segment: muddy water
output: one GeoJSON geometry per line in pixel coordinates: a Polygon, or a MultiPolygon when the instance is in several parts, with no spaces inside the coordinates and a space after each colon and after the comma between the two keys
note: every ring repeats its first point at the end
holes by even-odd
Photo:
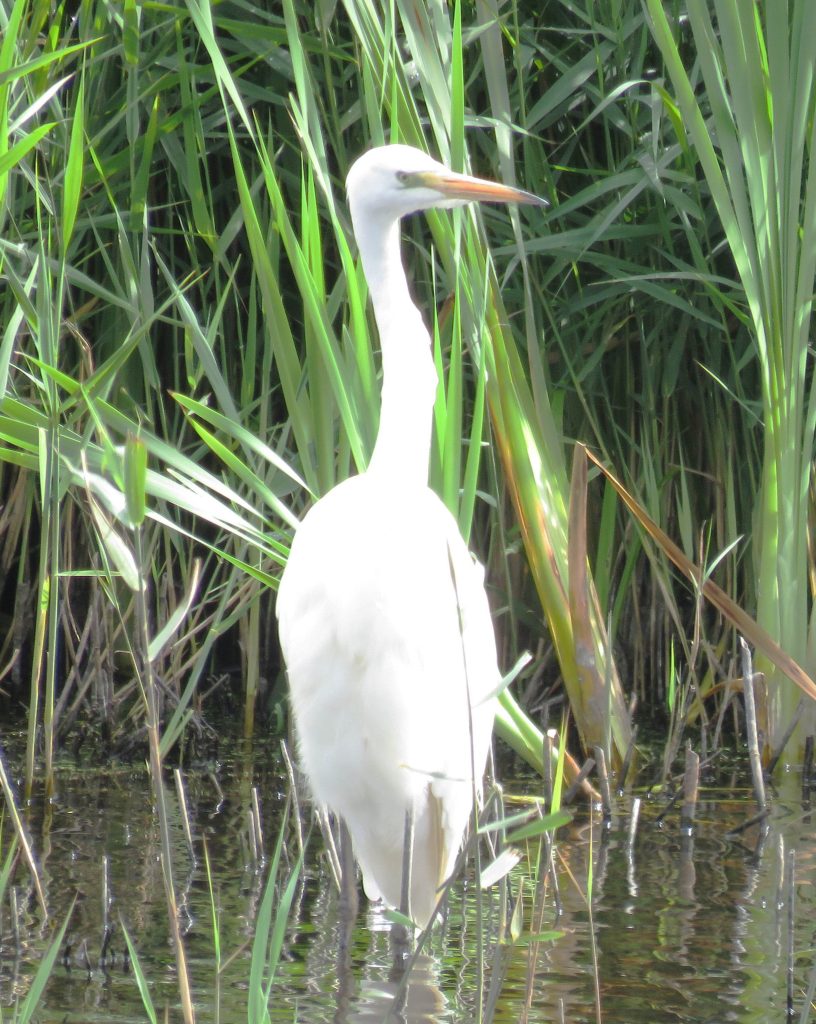
{"type": "MultiPolygon", "coordinates": [[[[748,796],[729,784],[704,790],[693,839],[681,836],[676,810],[660,823],[660,799],[644,800],[637,829],[631,834],[631,800],[623,801],[606,835],[599,816],[584,809],[558,837],[554,852],[556,885],[535,889],[536,865],[524,860],[511,878],[511,895],[521,897],[522,938],[517,945],[495,943],[503,908],[498,892],[482,897],[480,929],[473,886],[459,885],[452,895],[447,917],[400,989],[400,964],[383,914],[363,904],[345,955],[339,955],[343,926],[320,835],[312,833],[270,1006],[272,1021],[383,1021],[395,992],[400,992],[400,1021],[461,1023],[477,1020],[480,1001],[489,1004],[496,1022],[596,1021],[598,1011],[607,1024],[646,1022],[763,1022],[785,1018],[790,910],[783,880],[789,851],[795,852],[793,933],[795,1008],[800,1011],[816,943],[816,839],[813,818],[792,775],[789,798],[776,797],[769,829],[730,837],[726,833],[753,813],[748,796]],[[561,931],[559,940],[529,944],[523,938],[532,929],[561,931]],[[585,897],[592,864],[592,914],[585,897]]],[[[122,933],[124,925],[134,942],[160,1019],[180,1020],[162,887],[158,836],[146,774],[142,766],[90,770],[66,764],[59,769],[57,797],[46,806],[40,799],[30,807],[30,826],[51,919],[45,924],[22,873],[0,909],[0,1008],[23,996],[53,928],[76,898],[67,940],[36,1019],[42,1022],[121,1022],[146,1020],[122,933]]],[[[196,858],[187,845],[172,783],[168,788],[174,831],[175,865],[198,1020],[231,1022],[246,1019],[250,947],[268,868],[255,857],[249,831],[253,785],[258,789],[265,851],[273,849],[288,787],[276,748],[236,749],[230,757],[183,772],[196,858]],[[206,841],[219,924],[223,970],[216,972],[210,892],[201,852],[206,841]]],[[[292,859],[298,854],[295,830],[289,825],[286,845],[292,859]]],[[[5,856],[9,832],[4,823],[0,850],[5,856]]],[[[537,846],[523,852],[537,859],[537,846]]]]}

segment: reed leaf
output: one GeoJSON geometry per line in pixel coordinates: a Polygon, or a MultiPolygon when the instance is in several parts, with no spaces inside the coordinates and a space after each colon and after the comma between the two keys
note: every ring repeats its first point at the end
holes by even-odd
{"type": "MultiPolygon", "coordinates": [[[[697,99],[664,8],[657,0],[646,0],[653,31],[665,59],[688,140],[693,145],[740,277],[760,367],[764,448],[753,538],[758,623],[797,663],[812,664],[814,623],[808,624],[807,535],[808,494],[816,417],[813,384],[808,377],[808,346],[816,265],[816,167],[813,160],[816,129],[812,114],[816,91],[816,54],[808,42],[816,31],[816,8],[806,0],[748,5],[732,0],[689,0],[688,12],[708,106],[697,99]]],[[[766,741],[766,757],[779,742],[797,709],[798,696],[788,680],[774,673],[774,663],[760,657],[757,666],[766,672],[767,695],[759,707],[760,726],[766,741]]],[[[816,725],[816,710],[808,708],[794,736],[794,756],[802,752],[805,737],[816,725]]]]}

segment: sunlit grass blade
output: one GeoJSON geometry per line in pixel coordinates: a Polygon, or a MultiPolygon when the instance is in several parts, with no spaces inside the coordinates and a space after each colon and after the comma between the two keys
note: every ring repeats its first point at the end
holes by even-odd
{"type": "Polygon", "coordinates": [[[159,1019],[150,994],[150,986],[141,964],[137,950],[124,923],[121,924],[122,930],[127,948],[130,962],[142,1002],[142,1006],[151,1024],[158,1024],[159,1019]]]}
{"type": "Polygon", "coordinates": [[[148,659],[152,662],[156,660],[187,616],[197,596],[201,577],[201,563],[198,559],[194,564],[188,590],[183,599],[172,612],[163,626],[150,640],[147,652],[148,659]]]}
{"type": "Polygon", "coordinates": [[[211,8],[209,0],[187,0],[187,7],[208,53],[219,85],[229,97],[241,119],[244,127],[251,137],[253,133],[253,125],[244,104],[243,98],[227,65],[216,40],[211,8]]]}
{"type": "Polygon", "coordinates": [[[59,954],[62,948],[65,936],[73,911],[76,900],[76,896],[72,901],[64,919],[48,946],[44,955],[38,966],[28,991],[14,1018],[15,1024],[28,1024],[39,1017],[39,1004],[50,978],[59,954]]]}
{"type": "Polygon", "coordinates": [[[129,523],[136,527],[141,526],[145,518],[146,508],[147,449],[142,441],[137,437],[131,435],[126,438],[123,462],[125,509],[129,523]]]}
{"type": "Polygon", "coordinates": [[[507,841],[512,843],[519,842],[525,839],[538,837],[544,833],[553,831],[570,823],[573,819],[573,815],[564,809],[535,817],[527,823],[509,831],[507,837],[507,841]]]}
{"type": "Polygon", "coordinates": [[[35,149],[46,135],[55,128],[55,122],[47,122],[38,126],[17,143],[7,149],[4,153],[0,154],[0,188],[2,188],[10,170],[27,156],[26,155],[35,149]]]}
{"type": "Polygon", "coordinates": [[[85,146],[84,133],[84,74],[81,74],[71,127],[64,178],[62,219],[63,249],[67,252],[73,233],[82,189],[85,146]]]}

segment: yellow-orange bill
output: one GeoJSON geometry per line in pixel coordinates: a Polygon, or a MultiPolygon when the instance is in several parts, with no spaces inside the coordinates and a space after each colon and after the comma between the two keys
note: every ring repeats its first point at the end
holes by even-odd
{"type": "Polygon", "coordinates": [[[526,191],[499,183],[451,172],[445,173],[425,172],[416,175],[417,184],[430,188],[451,199],[496,202],[507,202],[540,205],[548,205],[547,200],[526,191]]]}

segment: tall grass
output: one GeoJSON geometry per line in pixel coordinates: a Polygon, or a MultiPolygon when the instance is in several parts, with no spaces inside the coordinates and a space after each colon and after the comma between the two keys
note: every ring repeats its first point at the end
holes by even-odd
{"type": "MultiPolygon", "coordinates": [[[[812,663],[814,630],[808,574],[808,519],[816,406],[808,352],[816,266],[816,170],[813,159],[816,136],[813,108],[816,97],[816,54],[809,42],[816,30],[816,8],[804,1],[754,7],[727,0],[712,5],[690,0],[688,14],[699,63],[696,69],[705,87],[705,97],[698,100],[662,5],[649,0],[648,8],[683,117],[682,126],[699,159],[744,291],[744,307],[740,312],[749,327],[756,350],[762,406],[763,454],[754,520],[753,546],[759,622],[798,660],[812,663]]],[[[798,693],[765,662],[768,679],[762,726],[770,748],[777,747],[797,708],[798,693]]],[[[796,730],[796,749],[800,754],[816,723],[816,711],[811,701],[796,730]]]]}
{"type": "MultiPolygon", "coordinates": [[[[641,3],[557,2],[541,10],[524,2],[438,8],[354,0],[322,12],[296,0],[269,9],[236,2],[160,8],[82,0],[73,17],[27,0],[0,0],[0,137],[0,481],[4,506],[0,550],[12,611],[0,660],[10,670],[5,685],[28,709],[27,785],[80,720],[96,719],[114,746],[133,743],[132,720],[143,721],[136,674],[119,653],[135,637],[139,593],[165,694],[162,757],[183,737],[204,675],[238,652],[246,732],[257,728],[256,702],[280,669],[270,599],[295,523],[313,498],[366,464],[378,423],[378,351],[348,224],[342,182],[352,159],[366,146],[396,138],[426,147],[457,166],[520,183],[552,200],[545,221],[489,211],[433,216],[407,228],[415,291],[433,326],[439,380],[431,477],[487,566],[504,663],[528,646],[537,656],[505,700],[500,729],[530,760],[540,762],[541,730],[520,708],[548,708],[564,686],[585,744],[601,743],[619,762],[632,742],[626,703],[635,692],[645,716],[660,716],[678,672],[711,711],[735,650],[731,636],[640,534],[610,487],[590,477],[588,504],[570,489],[571,442],[591,443],[652,517],[740,603],[800,624],[807,588],[804,540],[812,411],[806,401],[807,238],[795,238],[795,172],[811,165],[775,140],[786,189],[784,229],[765,237],[763,252],[780,245],[798,283],[773,293],[790,299],[784,328],[800,347],[755,347],[755,305],[722,254],[734,231],[722,214],[722,197],[698,171],[703,145],[687,146],[641,3]],[[144,591],[129,587],[128,437],[145,453],[144,591]],[[797,613],[785,614],[746,553],[770,533],[785,541],[796,575],[797,613]],[[776,507],[769,494],[769,453],[779,448],[798,475],[776,507]],[[791,525],[767,526],[773,508],[787,508],[791,525]],[[763,520],[755,527],[753,502],[762,480],[763,520]],[[686,654],[673,671],[671,650],[686,654]]],[[[768,38],[768,97],[806,79],[807,58],[768,38]]],[[[774,98],[775,125],[788,124],[803,155],[809,151],[803,107],[774,98]]],[[[708,80],[732,50],[724,42],[694,84],[717,117],[726,115],[708,80]]],[[[696,60],[690,36],[670,60],[672,75],[696,60]]],[[[733,118],[745,147],[753,111],[743,105],[733,118]]],[[[802,660],[801,630],[782,644],[802,660]]],[[[764,193],[749,192],[748,206],[759,211],[764,193]]],[[[813,214],[810,183],[800,210],[813,214]]]]}

